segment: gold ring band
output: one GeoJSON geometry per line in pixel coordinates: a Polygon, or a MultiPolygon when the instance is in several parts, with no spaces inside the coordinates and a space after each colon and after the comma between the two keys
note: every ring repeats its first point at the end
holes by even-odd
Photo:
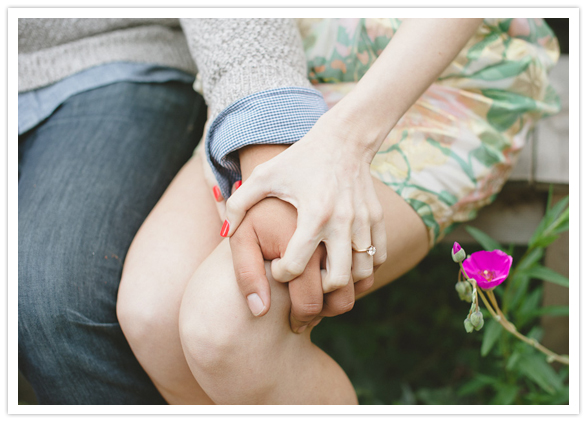
{"type": "Polygon", "coordinates": [[[371,244],[368,248],[359,250],[353,248],[353,251],[360,253],[365,252],[371,256],[373,256],[376,252],[376,248],[372,245],[371,244]]]}

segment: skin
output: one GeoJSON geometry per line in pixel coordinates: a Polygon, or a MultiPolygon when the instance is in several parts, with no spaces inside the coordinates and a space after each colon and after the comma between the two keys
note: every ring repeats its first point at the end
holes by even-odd
{"type": "MultiPolygon", "coordinates": [[[[425,225],[412,208],[390,188],[368,175],[368,164],[384,136],[460,50],[479,22],[439,19],[425,23],[405,21],[385,51],[355,89],[320,120],[309,142],[303,139],[285,151],[255,147],[240,157],[245,181],[232,197],[245,199],[227,202],[232,244],[218,237],[221,225],[200,159],[191,159],[174,180],[133,241],[125,263],[117,308],[120,324],[138,360],[170,404],[284,404],[288,403],[357,404],[353,387],[337,363],[311,343],[310,334],[320,317],[351,310],[353,292],[358,298],[392,281],[418,263],[429,251],[425,225]],[[267,188],[251,194],[246,180],[248,168],[254,168],[258,178],[290,182],[302,173],[294,169],[296,164],[313,155],[299,152],[310,143],[308,151],[325,156],[334,140],[343,152],[339,157],[344,161],[341,186],[352,185],[344,199],[360,211],[368,201],[372,215],[357,226],[353,224],[356,213],[344,215],[332,212],[319,216],[321,233],[309,239],[291,239],[309,219],[302,218],[303,208],[294,196],[285,194],[281,199],[265,199],[267,188]],[[382,245],[370,266],[382,263],[375,275],[373,284],[361,291],[351,277],[353,262],[347,237],[364,239],[367,231],[382,245]],[[265,309],[256,318],[247,305],[250,287],[262,298],[265,309]],[[335,276],[320,271],[327,259],[331,269],[344,267],[348,274],[335,276]],[[293,269],[285,255],[295,256],[299,251],[305,259],[293,269]],[[282,257],[270,268],[263,254],[282,257]],[[334,242],[332,232],[345,233],[334,242]],[[352,195],[363,190],[373,196],[352,195]],[[318,245],[324,240],[327,253],[318,245]],[[334,284],[323,283],[336,278],[334,284]]],[[[337,191],[337,186],[314,181],[295,189],[317,200],[337,191]]],[[[368,280],[372,267],[356,277],[368,280]]],[[[270,192],[287,191],[274,184],[270,192]]]]}
{"type": "MultiPolygon", "coordinates": [[[[236,282],[229,242],[218,237],[221,221],[216,212],[213,196],[204,179],[201,161],[192,158],[177,176],[138,233],[130,248],[124,268],[117,307],[120,324],[137,358],[168,402],[173,404],[306,403],[356,404],[356,398],[352,385],[337,363],[311,343],[310,336],[313,327],[308,327],[301,335],[291,332],[289,315],[291,308],[288,284],[276,282],[271,276],[267,262],[264,266],[268,276],[272,302],[271,309],[262,317],[253,317],[236,282]],[[213,243],[215,249],[208,255],[197,254],[195,250],[209,249],[213,243]],[[200,207],[210,210],[205,215],[197,213],[200,207]],[[197,268],[191,277],[185,276],[191,268],[197,268]],[[193,218],[196,213],[203,219],[193,218]]],[[[386,284],[414,266],[428,251],[428,241],[425,226],[417,214],[391,189],[376,180],[376,188],[385,210],[387,233],[392,245],[388,261],[377,271],[374,284],[362,296],[386,284]]],[[[266,199],[250,210],[243,222],[254,228],[261,225],[268,232],[291,232],[295,229],[296,213],[292,206],[277,199],[266,199]],[[278,226],[273,229],[267,228],[274,223],[278,226]]],[[[313,256],[311,267],[319,268],[323,255],[313,256]]]]}

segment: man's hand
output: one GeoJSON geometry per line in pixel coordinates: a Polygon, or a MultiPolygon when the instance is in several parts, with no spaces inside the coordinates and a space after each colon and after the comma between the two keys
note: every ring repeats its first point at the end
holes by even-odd
{"type": "MultiPolygon", "coordinates": [[[[297,213],[295,208],[289,203],[273,198],[263,200],[249,210],[239,228],[230,240],[237,283],[253,314],[260,317],[268,312],[270,305],[270,287],[266,276],[264,261],[283,257],[288,243],[296,228],[297,213]]],[[[352,309],[356,295],[370,288],[373,283],[373,276],[353,284],[352,278],[347,285],[328,294],[323,295],[321,269],[325,267],[326,253],[324,246],[320,245],[312,256],[302,275],[289,282],[289,292],[292,305],[290,319],[291,330],[300,334],[308,325],[315,326],[324,317],[329,317],[344,313],[352,309]]]]}

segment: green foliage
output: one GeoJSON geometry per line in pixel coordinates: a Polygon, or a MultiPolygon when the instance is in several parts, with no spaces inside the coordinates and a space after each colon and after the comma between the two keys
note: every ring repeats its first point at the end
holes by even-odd
{"type": "Polygon", "coordinates": [[[481,354],[484,358],[488,354],[500,336],[503,332],[501,325],[494,320],[490,320],[487,324],[484,330],[483,338],[481,348],[481,354]]]}
{"type": "MultiPolygon", "coordinates": [[[[490,404],[498,405],[521,404],[559,405],[569,403],[568,368],[549,364],[544,355],[504,330],[482,306],[481,310],[486,322],[481,331],[467,334],[462,325],[470,304],[460,301],[454,287],[457,276],[457,267],[450,257],[451,245],[439,243],[418,266],[385,288],[358,301],[351,312],[334,318],[326,318],[312,331],[312,340],[336,360],[349,376],[356,390],[361,404],[390,404],[405,405],[420,404],[467,405],[490,404]]],[[[542,306],[542,280],[562,284],[560,275],[553,276],[541,269],[547,236],[561,234],[561,227],[568,226],[568,213],[561,204],[553,206],[549,204],[545,217],[538,228],[531,247],[504,247],[479,230],[468,230],[481,246],[464,245],[468,254],[483,249],[501,249],[514,256],[514,265],[507,281],[494,290],[503,309],[522,334],[540,341],[543,331],[537,326],[542,315],[568,317],[568,306],[542,306]]]]}
{"type": "MultiPolygon", "coordinates": [[[[478,375],[462,387],[461,393],[493,388],[495,395],[488,403],[495,404],[523,403],[528,404],[554,404],[568,402],[568,388],[565,384],[568,374],[557,373],[544,354],[505,331],[494,319],[485,326],[480,352],[481,356],[492,358],[495,363],[505,369],[488,372],[482,378],[478,375]]],[[[558,238],[569,227],[568,197],[551,206],[552,188],[549,193],[545,215],[533,235],[526,250],[513,268],[506,283],[502,284],[500,298],[504,313],[522,334],[539,341],[542,335],[541,328],[532,326],[539,322],[538,318],[544,315],[569,317],[568,306],[554,306],[542,307],[543,289],[540,280],[566,287],[570,286],[568,278],[545,267],[541,263],[546,247],[558,238]]],[[[472,227],[467,227],[467,231],[474,237],[485,250],[505,249],[487,234],[472,227]]]]}

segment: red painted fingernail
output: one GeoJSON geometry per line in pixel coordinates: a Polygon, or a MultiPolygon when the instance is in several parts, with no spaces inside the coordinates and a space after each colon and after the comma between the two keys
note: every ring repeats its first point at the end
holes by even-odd
{"type": "Polygon", "coordinates": [[[242,184],[242,180],[238,180],[238,181],[234,183],[234,190],[236,191],[242,184]]]}
{"type": "Polygon", "coordinates": [[[213,193],[216,201],[219,202],[223,199],[222,198],[221,192],[218,186],[215,185],[213,188],[213,193]]]}
{"type": "Polygon", "coordinates": [[[230,225],[229,224],[228,220],[225,220],[221,230],[220,236],[221,235],[222,237],[226,237],[228,233],[230,225]]]}

